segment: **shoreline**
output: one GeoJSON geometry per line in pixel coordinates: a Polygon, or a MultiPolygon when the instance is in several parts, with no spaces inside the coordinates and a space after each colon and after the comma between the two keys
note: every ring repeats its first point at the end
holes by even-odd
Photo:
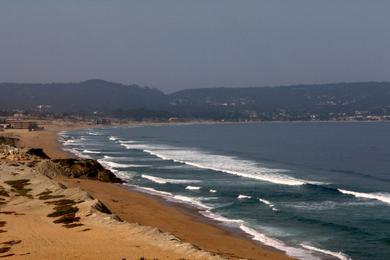
{"type": "MultiPolygon", "coordinates": [[[[86,191],[96,198],[103,202],[111,211],[121,219],[131,223],[137,223],[147,226],[156,227],[161,231],[170,233],[182,240],[204,250],[215,253],[228,258],[233,259],[245,258],[250,259],[258,259],[259,255],[263,259],[293,259],[282,252],[272,247],[261,243],[250,238],[248,234],[236,227],[228,227],[223,225],[219,222],[201,214],[198,209],[192,206],[181,203],[169,201],[159,196],[150,194],[118,184],[105,183],[91,180],[61,178],[58,181],[70,187],[80,188],[86,191]],[[158,218],[154,217],[156,212],[159,212],[158,218]],[[196,233],[191,231],[196,229],[196,233]]],[[[74,155],[61,149],[61,145],[58,139],[58,135],[61,131],[74,130],[85,128],[97,128],[94,126],[81,124],[71,125],[63,125],[53,124],[51,125],[45,125],[45,130],[34,132],[21,131],[13,130],[12,135],[20,137],[21,145],[36,148],[41,148],[52,158],[63,158],[76,157],[74,155]]],[[[133,124],[135,126],[150,125],[148,124],[133,124]]]]}
{"type": "Polygon", "coordinates": [[[214,253],[223,257],[230,259],[271,259],[293,259],[281,251],[253,240],[245,233],[235,228],[224,227],[218,221],[205,217],[199,212],[197,208],[185,204],[167,201],[160,197],[126,187],[125,185],[117,184],[109,184],[91,180],[66,179],[60,178],[59,181],[69,187],[78,187],[87,192],[101,201],[116,215],[121,219],[127,222],[156,227],[161,231],[170,233],[177,237],[181,240],[205,251],[214,253]]]}

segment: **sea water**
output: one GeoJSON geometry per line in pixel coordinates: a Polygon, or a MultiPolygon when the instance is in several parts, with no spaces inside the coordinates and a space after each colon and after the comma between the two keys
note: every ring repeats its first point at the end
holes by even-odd
{"type": "Polygon", "coordinates": [[[255,240],[281,250],[292,256],[305,259],[390,259],[390,122],[363,122],[293,123],[222,124],[176,125],[89,129],[60,133],[64,148],[79,156],[96,159],[104,166],[125,180],[126,184],[141,191],[163,197],[167,200],[191,205],[199,209],[200,213],[228,227],[239,229],[255,240]]]}

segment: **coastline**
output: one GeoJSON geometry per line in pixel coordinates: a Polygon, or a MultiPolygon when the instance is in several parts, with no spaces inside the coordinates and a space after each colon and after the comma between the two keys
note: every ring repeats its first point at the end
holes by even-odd
{"type": "MultiPolygon", "coordinates": [[[[138,223],[144,226],[156,227],[160,230],[174,235],[183,241],[191,244],[200,249],[217,254],[230,259],[238,259],[242,258],[253,259],[293,259],[284,253],[268,246],[259,243],[251,239],[243,232],[219,225],[217,221],[212,220],[200,214],[197,209],[177,203],[171,203],[166,201],[159,197],[151,195],[132,189],[127,188],[123,185],[102,182],[89,180],[61,178],[56,180],[70,187],[79,188],[86,191],[94,197],[101,201],[116,215],[121,219],[131,223],[138,223]]],[[[58,132],[83,128],[93,128],[94,126],[83,124],[66,124],[57,122],[50,125],[45,125],[45,131],[31,132],[14,130],[9,133],[19,137],[21,146],[36,148],[41,148],[52,158],[64,158],[75,157],[74,155],[62,150],[58,138],[58,132]]],[[[145,124],[133,124],[136,126],[145,124]]]]}

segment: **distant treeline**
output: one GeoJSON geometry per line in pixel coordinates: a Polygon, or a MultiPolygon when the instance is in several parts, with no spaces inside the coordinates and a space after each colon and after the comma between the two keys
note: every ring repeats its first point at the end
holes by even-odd
{"type": "Polygon", "coordinates": [[[170,94],[165,94],[159,90],[135,85],[126,85],[98,80],[90,80],[80,83],[23,84],[7,83],[0,83],[0,115],[8,115],[13,111],[22,110],[42,114],[65,115],[78,115],[89,116],[93,115],[108,116],[138,120],[153,119],[165,120],[171,118],[219,120],[235,121],[240,120],[323,120],[352,117],[356,119],[373,116],[384,117],[390,115],[390,82],[382,82],[345,83],[314,85],[303,85],[271,87],[231,88],[217,88],[184,90],[170,94]]]}

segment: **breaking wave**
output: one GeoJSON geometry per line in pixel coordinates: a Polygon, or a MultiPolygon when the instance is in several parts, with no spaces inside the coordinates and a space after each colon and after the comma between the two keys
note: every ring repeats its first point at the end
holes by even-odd
{"type": "Polygon", "coordinates": [[[171,183],[172,184],[178,184],[195,183],[200,182],[199,180],[195,180],[177,179],[169,179],[158,177],[148,175],[144,174],[142,174],[141,177],[149,180],[156,183],[163,184],[171,183]]]}
{"type": "Polygon", "coordinates": [[[200,190],[201,187],[195,186],[188,186],[184,189],[191,190],[200,190]]]}
{"type": "Polygon", "coordinates": [[[99,151],[85,150],[83,150],[82,153],[87,154],[101,154],[101,152],[99,151]]]}
{"type": "Polygon", "coordinates": [[[125,168],[140,167],[144,167],[141,165],[129,164],[125,164],[114,162],[108,160],[102,159],[98,159],[98,162],[104,166],[105,166],[111,170],[113,168],[125,168]]]}
{"type": "Polygon", "coordinates": [[[341,252],[335,252],[328,250],[317,248],[316,247],[304,244],[301,244],[302,247],[313,251],[319,252],[324,254],[333,256],[341,260],[350,260],[352,259],[348,256],[341,252]]]}
{"type": "Polygon", "coordinates": [[[253,197],[249,196],[240,194],[240,196],[239,194],[237,198],[240,199],[250,199],[253,197]]]}
{"type": "Polygon", "coordinates": [[[213,208],[206,205],[201,202],[201,198],[196,198],[180,195],[175,195],[171,198],[170,198],[171,200],[183,202],[191,205],[203,210],[209,210],[213,208]]]}
{"type": "Polygon", "coordinates": [[[338,191],[344,194],[351,195],[358,198],[363,198],[367,199],[378,200],[387,204],[390,204],[390,194],[388,193],[366,193],[350,191],[348,190],[338,189],[338,191]]]}
{"type": "Polygon", "coordinates": [[[199,168],[212,170],[226,173],[252,179],[284,185],[323,184],[319,182],[315,182],[299,179],[286,175],[287,170],[281,169],[268,168],[251,161],[238,159],[238,158],[230,156],[210,154],[202,151],[193,149],[187,150],[169,146],[156,146],[137,143],[131,144],[121,144],[128,149],[135,149],[143,151],[164,160],[169,160],[199,168]]]}
{"type": "Polygon", "coordinates": [[[260,198],[258,198],[260,202],[268,206],[274,211],[278,211],[278,209],[274,207],[274,204],[267,200],[260,198]]]}
{"type": "Polygon", "coordinates": [[[309,260],[320,259],[320,258],[313,256],[310,252],[310,251],[303,249],[305,248],[300,248],[292,247],[287,245],[281,241],[267,236],[264,234],[260,233],[256,230],[247,226],[248,225],[242,224],[239,227],[242,231],[249,235],[255,240],[260,242],[264,244],[278,249],[282,251],[283,251],[290,256],[295,257],[301,259],[307,259],[309,260]]]}

